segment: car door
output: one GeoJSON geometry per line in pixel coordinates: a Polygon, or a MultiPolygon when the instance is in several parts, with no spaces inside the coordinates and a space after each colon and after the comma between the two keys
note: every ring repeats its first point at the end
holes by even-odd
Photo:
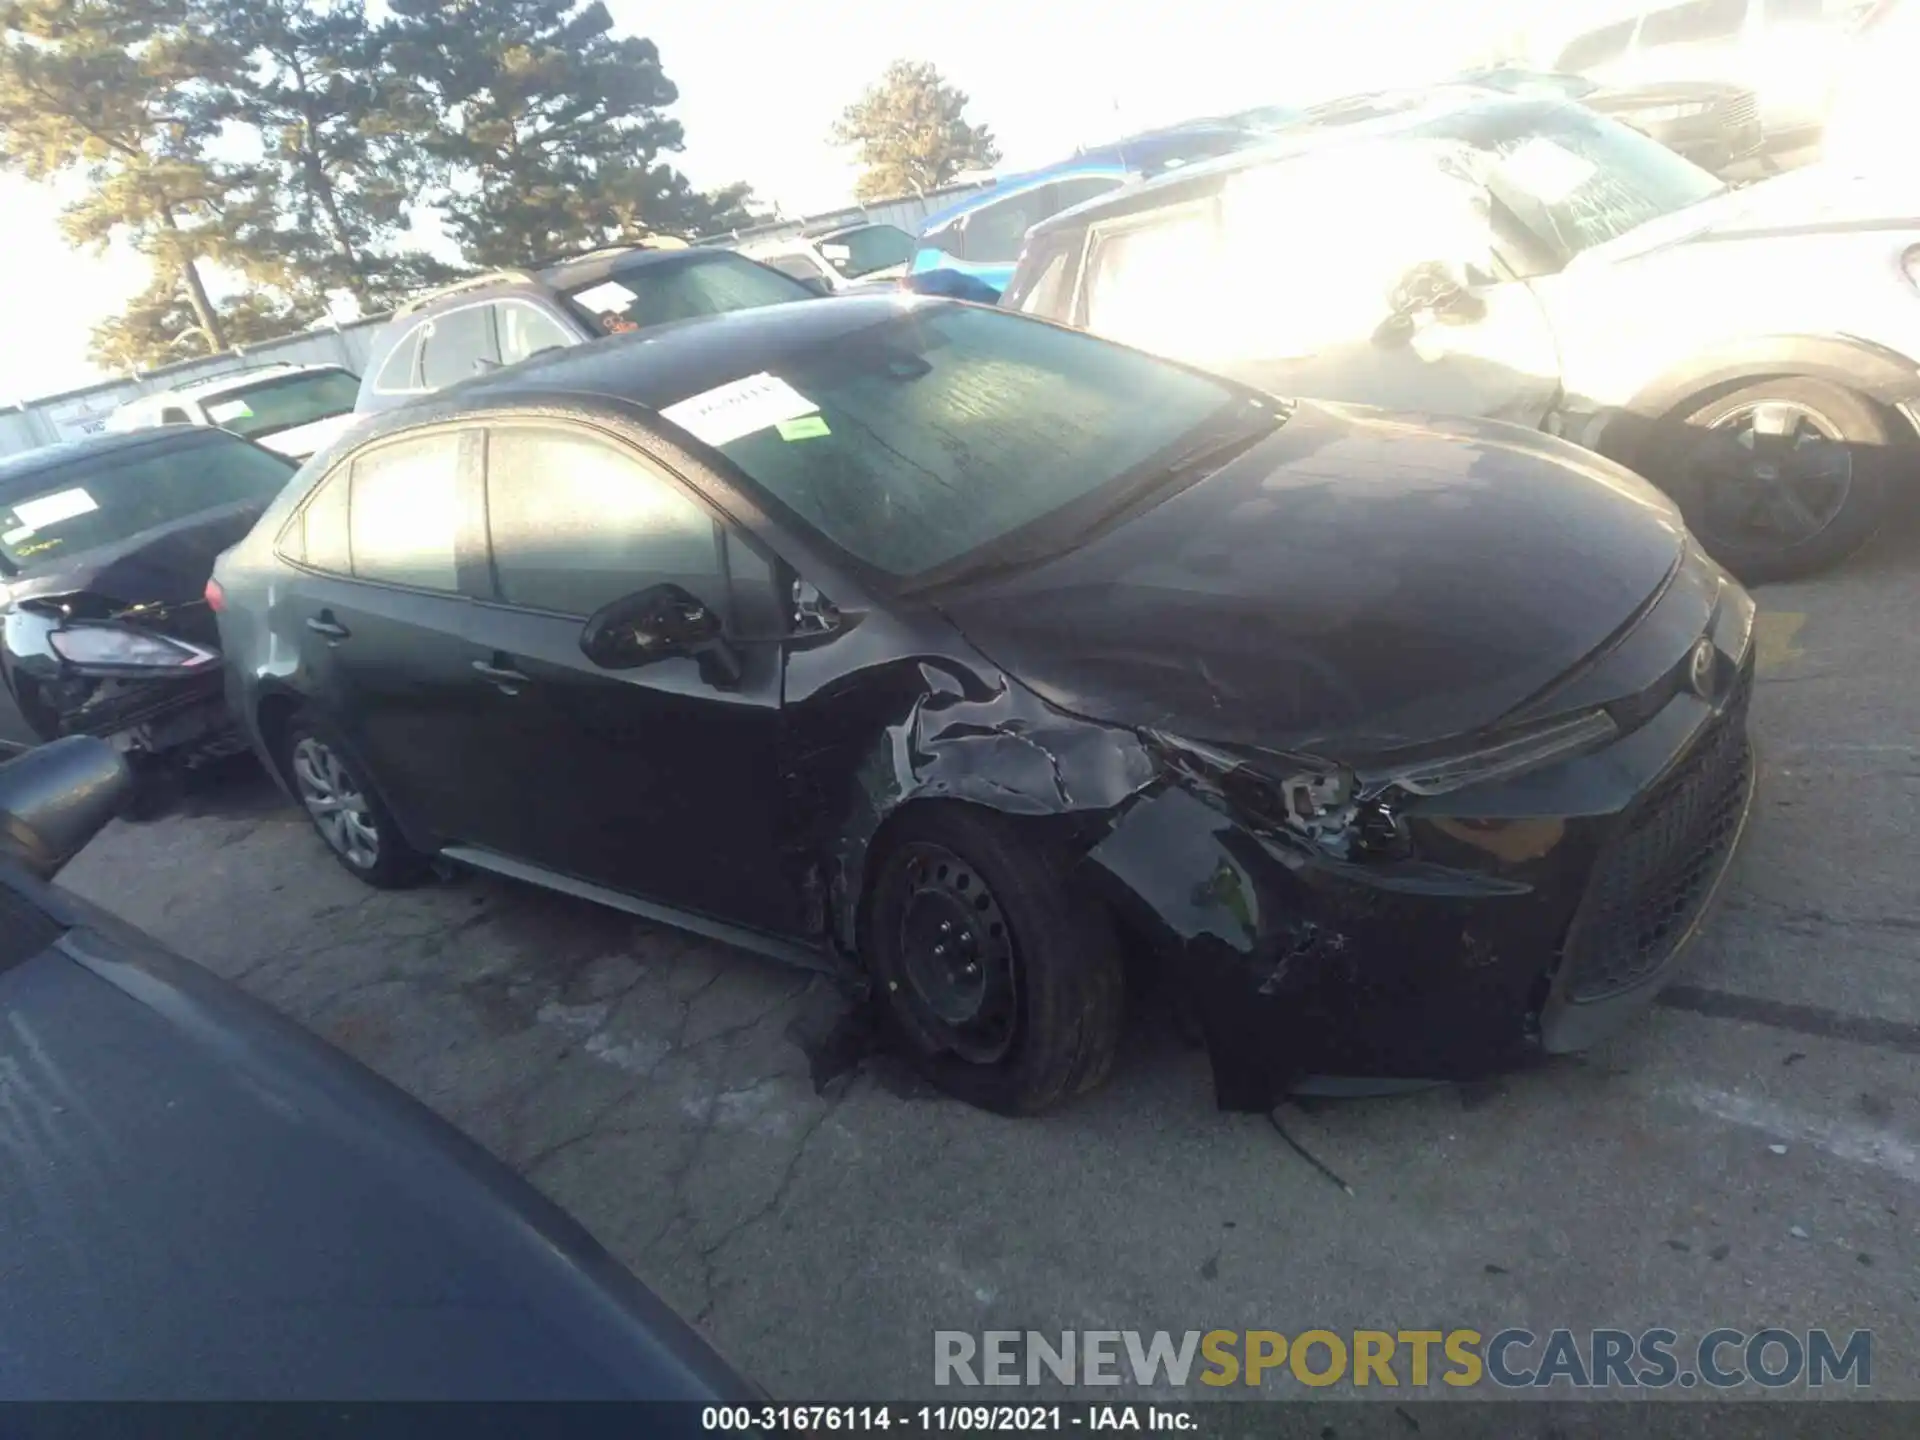
{"type": "Polygon", "coordinates": [[[1443,164],[1445,153],[1420,146],[1353,144],[1231,173],[1214,198],[1094,228],[1081,298],[1087,326],[1096,332],[1218,371],[1273,393],[1441,413],[1489,416],[1537,426],[1559,392],[1558,356],[1546,315],[1525,283],[1512,279],[1498,250],[1483,188],[1443,164]],[[1450,291],[1446,304],[1421,303],[1450,291]]]}
{"type": "Polygon", "coordinates": [[[464,839],[471,833],[474,813],[491,809],[486,790],[497,770],[473,750],[474,662],[484,654],[470,637],[474,605],[462,591],[484,584],[485,560],[477,503],[480,431],[443,428],[375,443],[351,457],[317,487],[279,539],[279,552],[290,564],[285,591],[274,599],[276,631],[296,643],[311,700],[340,731],[405,825],[440,842],[464,839]]]}
{"type": "Polygon", "coordinates": [[[486,454],[486,524],[491,543],[493,599],[479,607],[486,658],[474,704],[505,786],[480,840],[491,849],[602,886],[771,932],[798,933],[800,912],[777,847],[781,787],[776,757],[783,664],[781,611],[771,562],[726,526],[678,480],[627,444],[599,432],[542,422],[497,424],[489,430],[486,454]],[[604,670],[586,658],[581,644],[585,619],[606,604],[662,583],[677,585],[722,618],[736,669],[690,654],[667,655],[632,669],[604,670]]]}

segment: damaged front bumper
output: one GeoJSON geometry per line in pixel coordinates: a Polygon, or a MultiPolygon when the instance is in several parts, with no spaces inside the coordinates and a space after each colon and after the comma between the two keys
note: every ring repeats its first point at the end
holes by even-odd
{"type": "Polygon", "coordinates": [[[1752,600],[1696,559],[1620,646],[1567,683],[1568,693],[1631,695],[1629,728],[1605,747],[1509,780],[1414,800],[1399,808],[1410,852],[1396,860],[1336,859],[1250,828],[1189,787],[1167,782],[1133,799],[1087,854],[1083,874],[1167,963],[1174,990],[1193,1008],[1212,1057],[1218,1102],[1226,1109],[1266,1109],[1291,1090],[1471,1079],[1546,1054],[1583,1049],[1626,1023],[1662,984],[1717,891],[1744,825],[1753,783],[1745,720],[1752,681],[1752,600]],[[1714,650],[1710,675],[1697,681],[1688,662],[1703,623],[1714,650]]]}

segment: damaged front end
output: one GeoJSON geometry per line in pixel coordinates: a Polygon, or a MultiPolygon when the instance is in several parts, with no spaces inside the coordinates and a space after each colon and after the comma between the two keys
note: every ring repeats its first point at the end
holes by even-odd
{"type": "Polygon", "coordinates": [[[127,754],[172,757],[193,764],[244,748],[227,715],[212,618],[203,599],[175,605],[156,602],[131,603],[91,590],[16,599],[0,628],[7,681],[29,726],[43,741],[81,733],[106,738],[127,754]]]}

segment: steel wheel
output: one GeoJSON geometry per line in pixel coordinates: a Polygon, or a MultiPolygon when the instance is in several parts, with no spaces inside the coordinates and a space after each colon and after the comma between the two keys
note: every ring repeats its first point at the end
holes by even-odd
{"type": "Polygon", "coordinates": [[[898,944],[904,978],[919,1022],[942,1047],[975,1065],[993,1065],[1007,1056],[1015,1043],[1019,1010],[1012,933],[998,903],[979,871],[951,850],[931,842],[915,842],[904,855],[906,891],[899,913],[898,944]]]}
{"type": "Polygon", "coordinates": [[[1711,550],[1715,542],[1782,547],[1804,544],[1825,532],[1846,508],[1854,484],[1854,456],[1836,423],[1811,406],[1787,400],[1765,400],[1741,407],[1718,419],[1688,457],[1686,480],[1693,499],[1691,522],[1711,550]]]}
{"type": "Polygon", "coordinates": [[[314,735],[302,735],[291,752],[291,769],[297,791],[320,834],[340,857],[359,870],[372,870],[382,857],[378,826],[364,792],[337,754],[314,735]]]}

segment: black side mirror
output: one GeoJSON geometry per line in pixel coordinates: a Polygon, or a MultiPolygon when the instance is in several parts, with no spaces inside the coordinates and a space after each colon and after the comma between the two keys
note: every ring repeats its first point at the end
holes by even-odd
{"type": "Polygon", "coordinates": [[[133,788],[132,772],[123,756],[108,741],[88,736],[71,736],[50,742],[0,765],[0,856],[17,862],[42,879],[50,879],[115,816],[133,788]]]}
{"type": "Polygon", "coordinates": [[[598,667],[615,670],[635,668],[674,656],[699,656],[706,677],[715,684],[736,683],[739,677],[738,661],[724,637],[721,617],[683,587],[663,582],[611,602],[587,620],[579,641],[583,654],[598,667]]]}

